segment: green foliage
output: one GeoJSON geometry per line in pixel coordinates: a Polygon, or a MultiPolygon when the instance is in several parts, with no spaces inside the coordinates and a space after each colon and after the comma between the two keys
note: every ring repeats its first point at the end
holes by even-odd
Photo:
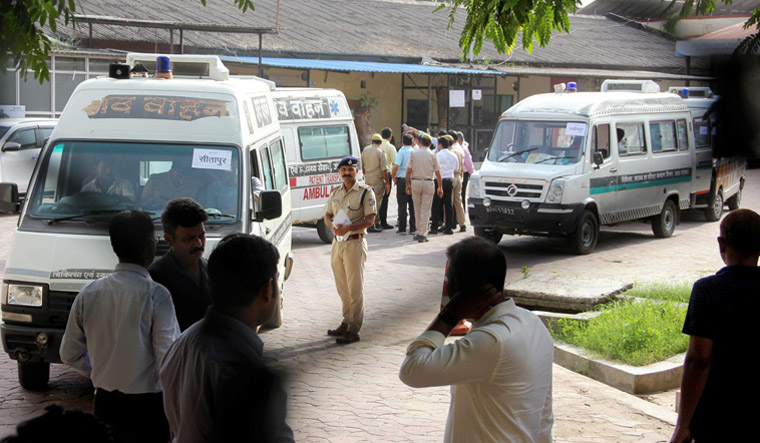
{"type": "Polygon", "coordinates": [[[529,52],[532,51],[534,40],[542,47],[549,43],[553,30],[569,32],[570,26],[568,14],[577,10],[580,4],[580,0],[452,0],[439,6],[434,10],[449,9],[449,29],[453,23],[457,9],[461,6],[467,10],[467,17],[459,43],[465,54],[472,45],[473,54],[479,54],[484,39],[492,41],[499,53],[510,53],[514,48],[518,33],[522,31],[522,47],[529,52]]]}
{"type": "MultiPolygon", "coordinates": [[[[65,25],[74,21],[74,14],[76,10],[75,0],[0,0],[0,73],[5,74],[9,66],[17,66],[25,79],[29,68],[34,72],[34,77],[42,83],[50,78],[47,62],[51,48],[51,41],[44,33],[42,28],[47,25],[53,33],[62,19],[65,25]]],[[[243,12],[255,9],[252,0],[232,0],[243,12]]],[[[205,7],[207,0],[200,0],[205,7]]]]}
{"type": "Polygon", "coordinates": [[[371,110],[375,108],[377,106],[378,102],[377,98],[369,96],[368,93],[362,93],[359,99],[359,107],[367,108],[367,109],[371,110]]]}
{"type": "Polygon", "coordinates": [[[523,276],[523,278],[527,278],[529,274],[530,270],[528,266],[522,266],[521,268],[521,272],[523,276]]]}
{"type": "Polygon", "coordinates": [[[692,283],[685,282],[651,283],[636,283],[633,288],[625,292],[625,295],[641,298],[656,300],[669,301],[675,302],[688,303],[691,293],[692,283]]]}
{"type": "Polygon", "coordinates": [[[568,319],[560,319],[551,334],[558,340],[579,346],[607,359],[619,361],[636,366],[640,366],[663,360],[685,351],[688,346],[688,336],[680,333],[686,313],[686,307],[675,303],[648,301],[641,302],[629,301],[621,301],[601,308],[602,314],[586,322],[568,319]]]}

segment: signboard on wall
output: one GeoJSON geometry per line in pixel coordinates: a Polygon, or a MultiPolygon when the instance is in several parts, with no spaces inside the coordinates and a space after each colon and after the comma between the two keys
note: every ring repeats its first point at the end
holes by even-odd
{"type": "Polygon", "coordinates": [[[0,118],[25,118],[25,105],[10,105],[0,104],[0,118]]]}
{"type": "Polygon", "coordinates": [[[455,108],[458,107],[465,107],[465,90],[449,90],[449,107],[455,108]]]}

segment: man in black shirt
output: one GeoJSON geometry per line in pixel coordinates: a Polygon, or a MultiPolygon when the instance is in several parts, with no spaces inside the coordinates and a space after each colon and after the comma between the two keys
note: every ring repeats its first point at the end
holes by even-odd
{"type": "Polygon", "coordinates": [[[165,256],[150,266],[149,271],[153,280],[165,286],[171,293],[180,330],[183,331],[197,321],[203,318],[210,303],[207,262],[203,255],[205,247],[205,229],[204,224],[208,217],[202,206],[190,198],[178,198],[168,202],[161,217],[164,233],[164,238],[171,248],[165,256]]]}
{"type": "Polygon", "coordinates": [[[680,413],[671,442],[695,441],[699,443],[725,441],[752,441],[756,432],[752,424],[757,411],[748,404],[760,394],[760,386],[754,365],[751,361],[752,341],[756,335],[756,315],[760,308],[760,269],[757,265],[760,257],[760,215],[748,209],[737,209],[729,213],[722,221],[718,241],[721,256],[726,265],[714,275],[700,279],[694,284],[683,330],[690,338],[682,375],[680,413]]]}

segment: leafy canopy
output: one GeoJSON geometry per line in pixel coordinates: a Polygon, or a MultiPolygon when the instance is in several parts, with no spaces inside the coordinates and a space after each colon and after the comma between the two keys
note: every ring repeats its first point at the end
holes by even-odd
{"type": "MultiPolygon", "coordinates": [[[[76,9],[75,0],[0,0],[0,74],[6,74],[8,67],[17,66],[25,77],[28,69],[34,71],[34,77],[42,83],[50,78],[47,62],[51,48],[51,39],[44,34],[43,27],[48,26],[52,32],[56,32],[56,28],[61,20],[67,25],[74,22],[74,16],[76,9]]],[[[242,12],[255,9],[252,0],[233,0],[242,12]]],[[[199,0],[206,7],[206,0],[199,0]]]]}

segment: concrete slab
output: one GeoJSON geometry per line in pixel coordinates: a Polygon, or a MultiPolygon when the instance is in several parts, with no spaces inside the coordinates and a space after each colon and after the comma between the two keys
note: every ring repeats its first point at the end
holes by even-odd
{"type": "Polygon", "coordinates": [[[571,276],[553,273],[543,273],[539,274],[532,274],[525,278],[511,283],[504,289],[505,295],[513,298],[516,304],[524,307],[563,312],[579,312],[590,311],[600,304],[607,303],[617,295],[633,287],[633,282],[617,280],[571,276]]]}

